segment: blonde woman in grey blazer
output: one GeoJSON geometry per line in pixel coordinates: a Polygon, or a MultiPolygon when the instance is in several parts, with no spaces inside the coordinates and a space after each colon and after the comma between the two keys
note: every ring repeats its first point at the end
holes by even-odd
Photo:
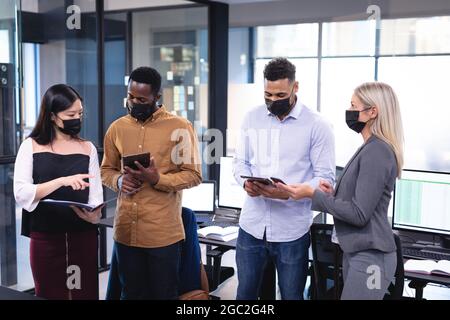
{"type": "Polygon", "coordinates": [[[396,95],[389,85],[379,82],[363,83],[356,88],[352,97],[350,109],[346,111],[346,121],[349,128],[361,134],[364,142],[347,164],[335,188],[326,181],[321,181],[318,190],[307,184],[288,185],[277,184],[277,187],[288,192],[293,199],[312,198],[312,209],[329,213],[334,216],[335,227],[333,240],[339,244],[343,251],[343,266],[344,286],[341,299],[382,299],[394,277],[396,266],[396,248],[391,227],[388,221],[387,214],[392,192],[396,178],[400,176],[403,163],[403,131],[400,110],[396,95]]]}

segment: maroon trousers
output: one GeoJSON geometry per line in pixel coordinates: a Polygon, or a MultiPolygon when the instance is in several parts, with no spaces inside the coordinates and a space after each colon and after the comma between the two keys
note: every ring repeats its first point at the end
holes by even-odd
{"type": "Polygon", "coordinates": [[[35,290],[36,296],[47,299],[58,300],[99,300],[98,277],[98,239],[96,230],[90,230],[90,231],[55,234],[35,232],[31,232],[30,251],[30,257],[31,267],[35,285],[35,290]]]}

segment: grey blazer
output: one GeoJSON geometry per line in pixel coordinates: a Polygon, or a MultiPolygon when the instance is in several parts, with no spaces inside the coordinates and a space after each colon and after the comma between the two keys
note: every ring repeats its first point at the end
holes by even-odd
{"type": "Polygon", "coordinates": [[[318,190],[314,192],[312,203],[312,210],[327,212],[333,215],[335,224],[337,238],[343,251],[349,253],[371,249],[375,249],[385,252],[392,252],[396,250],[392,229],[387,217],[388,208],[397,175],[397,166],[395,154],[390,146],[380,139],[372,135],[365,144],[360,147],[343,170],[341,177],[337,183],[334,195],[330,195],[318,190]]]}

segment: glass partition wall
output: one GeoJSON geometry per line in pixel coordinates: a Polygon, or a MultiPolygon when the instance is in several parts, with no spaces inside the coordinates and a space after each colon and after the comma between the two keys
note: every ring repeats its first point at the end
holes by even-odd
{"type": "Polygon", "coordinates": [[[14,156],[17,150],[17,144],[20,138],[20,117],[21,97],[20,84],[21,80],[19,76],[20,60],[18,20],[17,13],[20,9],[20,1],[10,0],[0,1],[0,124],[0,240],[0,286],[15,286],[20,281],[25,281],[20,262],[23,257],[23,248],[22,243],[17,241],[16,237],[20,225],[16,220],[16,208],[13,193],[13,170],[14,156]]]}

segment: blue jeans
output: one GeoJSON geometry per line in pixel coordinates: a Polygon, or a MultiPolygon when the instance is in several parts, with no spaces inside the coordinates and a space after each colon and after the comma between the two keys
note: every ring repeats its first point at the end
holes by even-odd
{"type": "Polygon", "coordinates": [[[241,300],[256,300],[258,297],[264,271],[266,265],[270,258],[275,264],[278,275],[278,284],[280,288],[281,296],[283,300],[302,300],[308,269],[308,251],[310,243],[310,234],[308,233],[296,240],[289,242],[267,242],[265,236],[263,240],[257,239],[240,228],[238,236],[236,248],[236,260],[238,275],[238,286],[236,299],[241,300]]]}
{"type": "Polygon", "coordinates": [[[165,247],[157,248],[140,248],[128,246],[115,242],[117,268],[119,276],[121,288],[121,300],[140,300],[144,299],[155,300],[173,300],[178,299],[178,284],[179,278],[178,274],[179,268],[181,248],[181,241],[165,247]]]}

